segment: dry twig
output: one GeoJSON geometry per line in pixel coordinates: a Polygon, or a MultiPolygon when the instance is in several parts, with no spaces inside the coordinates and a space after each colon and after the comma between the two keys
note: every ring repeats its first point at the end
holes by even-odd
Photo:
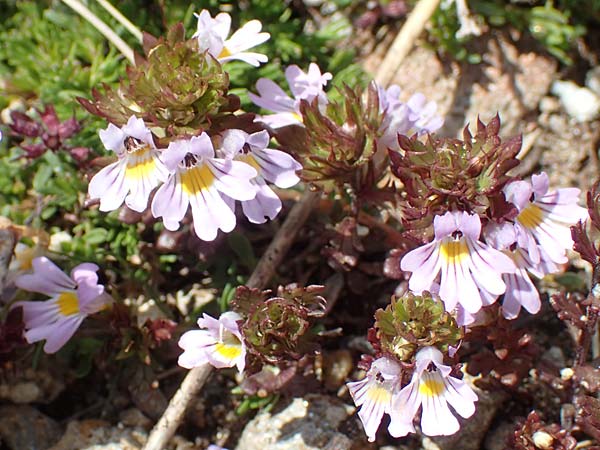
{"type": "Polygon", "coordinates": [[[414,43],[423,30],[426,24],[435,11],[441,0],[420,0],[412,11],[392,44],[375,75],[375,79],[381,86],[387,86],[392,80],[400,64],[413,48],[414,43]]]}
{"type": "MultiPolygon", "coordinates": [[[[246,284],[248,287],[261,289],[265,287],[275,271],[281,260],[291,246],[298,232],[308,218],[313,208],[320,198],[320,193],[307,190],[298,203],[295,204],[269,246],[262,256],[250,278],[246,284]]],[[[212,366],[206,364],[189,371],[178,390],[173,397],[162,416],[151,432],[143,450],[163,450],[176,431],[183,418],[188,405],[205,383],[212,370],[212,366]]]]}

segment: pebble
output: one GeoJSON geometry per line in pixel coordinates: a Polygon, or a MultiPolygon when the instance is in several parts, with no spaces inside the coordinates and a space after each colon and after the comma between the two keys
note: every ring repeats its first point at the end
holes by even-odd
{"type": "Polygon", "coordinates": [[[563,81],[557,80],[552,85],[551,92],[559,98],[563,107],[568,115],[576,121],[580,123],[594,120],[600,116],[600,96],[587,87],[581,87],[571,81],[563,81]]]}
{"type": "Polygon", "coordinates": [[[367,448],[366,440],[363,446],[358,439],[349,437],[337,430],[339,426],[352,415],[355,409],[334,398],[316,394],[312,394],[302,398],[294,398],[286,404],[280,406],[274,411],[262,411],[246,425],[238,442],[236,450],[349,450],[353,448],[367,448]]]}
{"type": "Polygon", "coordinates": [[[5,448],[9,450],[45,450],[58,440],[61,434],[60,426],[53,420],[30,406],[20,405],[5,405],[0,407],[0,439],[5,448]]]}

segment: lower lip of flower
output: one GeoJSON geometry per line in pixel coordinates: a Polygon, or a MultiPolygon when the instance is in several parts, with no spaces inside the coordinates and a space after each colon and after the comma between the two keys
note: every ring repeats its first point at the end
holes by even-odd
{"type": "Polygon", "coordinates": [[[221,356],[226,359],[231,360],[235,359],[241,356],[242,350],[241,345],[230,345],[222,343],[217,343],[215,346],[215,352],[221,356]]]}
{"type": "Polygon", "coordinates": [[[150,147],[148,146],[128,155],[128,160],[125,175],[127,179],[140,180],[149,176],[156,168],[156,164],[152,155],[150,147]]]}
{"type": "Polygon", "coordinates": [[[66,316],[73,315],[79,313],[79,301],[76,293],[74,292],[64,291],[58,296],[57,303],[61,315],[66,316]]]}
{"type": "Polygon", "coordinates": [[[438,396],[442,393],[444,389],[444,385],[442,380],[438,379],[433,375],[428,373],[423,375],[423,378],[419,384],[419,392],[423,395],[427,397],[433,397],[438,396]]]}
{"type": "Polygon", "coordinates": [[[209,167],[205,163],[204,165],[193,167],[181,173],[181,182],[183,191],[189,195],[195,195],[203,191],[205,191],[212,185],[215,178],[209,167]]]}
{"type": "Polygon", "coordinates": [[[444,261],[453,263],[455,262],[457,263],[461,261],[469,255],[468,247],[463,238],[459,240],[445,240],[441,243],[440,248],[440,255],[444,261]]]}
{"type": "Polygon", "coordinates": [[[529,229],[534,229],[538,227],[542,222],[544,213],[536,204],[531,204],[523,209],[517,217],[517,221],[525,227],[529,229]]]}

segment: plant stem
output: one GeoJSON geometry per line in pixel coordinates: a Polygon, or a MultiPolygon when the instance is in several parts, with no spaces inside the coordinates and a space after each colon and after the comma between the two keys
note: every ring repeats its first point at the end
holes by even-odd
{"type": "Polygon", "coordinates": [[[121,24],[141,43],[143,39],[143,35],[140,29],[138,28],[130,21],[118,10],[110,3],[106,0],[97,0],[98,3],[121,24]]]}
{"type": "Polygon", "coordinates": [[[397,70],[401,63],[411,50],[416,40],[423,30],[426,24],[435,11],[441,0],[420,0],[413,9],[388,51],[378,70],[374,78],[382,86],[386,86],[392,81],[397,70]]]}
{"type": "Polygon", "coordinates": [[[104,22],[99,18],[83,4],[78,0],[61,0],[67,5],[88,21],[107,39],[127,58],[132,65],[135,64],[134,57],[134,50],[126,43],[104,22]]]}
{"type": "MultiPolygon", "coordinates": [[[[291,246],[297,234],[308,218],[313,208],[320,199],[320,193],[307,190],[299,201],[294,206],[277,232],[268,248],[262,256],[246,285],[251,288],[263,289],[271,278],[277,267],[291,246]]],[[[159,421],[151,431],[143,450],[163,450],[176,431],[184,416],[186,409],[190,402],[202,388],[212,370],[212,366],[205,364],[189,371],[178,390],[173,397],[159,421]]]]}

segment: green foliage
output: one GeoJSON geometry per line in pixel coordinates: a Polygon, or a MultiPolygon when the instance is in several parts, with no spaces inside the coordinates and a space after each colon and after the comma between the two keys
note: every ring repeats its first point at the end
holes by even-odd
{"type": "Polygon", "coordinates": [[[427,291],[420,295],[408,293],[399,298],[392,297],[391,304],[384,309],[379,309],[375,314],[376,321],[375,328],[382,352],[394,355],[402,361],[410,361],[413,356],[418,349],[427,346],[436,346],[446,353],[449,345],[455,346],[462,337],[461,328],[457,326],[455,319],[445,311],[443,303],[438,299],[433,298],[427,291]]]}
{"type": "MultiPolygon", "coordinates": [[[[587,24],[600,21],[600,2],[593,0],[580,1],[576,0],[557,1],[547,0],[541,5],[526,5],[522,3],[493,0],[472,0],[468,3],[473,15],[477,16],[480,21],[496,27],[509,25],[523,32],[528,32],[545,47],[547,51],[566,64],[571,64],[572,60],[569,53],[577,39],[585,35],[587,24]]],[[[453,4],[444,9],[439,8],[433,16],[433,25],[429,30],[429,34],[435,46],[459,60],[466,60],[472,63],[478,63],[482,60],[480,55],[469,50],[467,45],[468,37],[464,39],[458,39],[455,33],[459,30],[460,24],[453,4]]]]}
{"type": "Polygon", "coordinates": [[[18,2],[17,13],[5,22],[0,32],[0,76],[4,81],[3,95],[14,95],[26,97],[34,95],[43,102],[54,104],[60,116],[66,116],[76,110],[75,96],[88,96],[91,89],[102,82],[109,83],[116,81],[123,72],[122,56],[111,47],[106,52],[106,43],[103,37],[85,21],[70,11],[53,8],[44,9],[39,2],[18,2]]]}

